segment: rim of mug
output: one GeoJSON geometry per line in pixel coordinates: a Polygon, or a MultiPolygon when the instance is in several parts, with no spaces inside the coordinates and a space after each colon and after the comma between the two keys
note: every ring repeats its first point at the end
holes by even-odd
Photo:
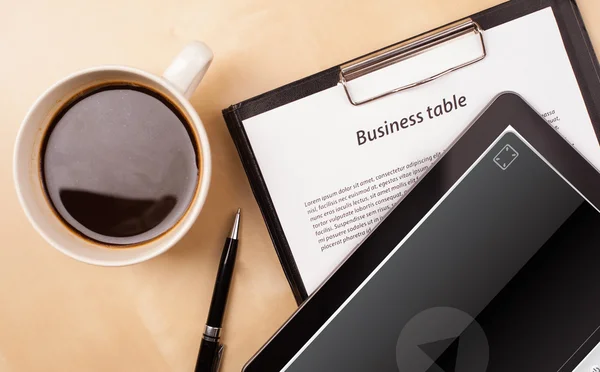
{"type": "Polygon", "coordinates": [[[174,86],[166,79],[160,76],[135,67],[124,65],[106,64],[85,68],[69,74],[55,82],[50,86],[32,103],[20,125],[15,141],[13,153],[13,181],[20,204],[28,219],[38,233],[52,246],[62,253],[72,258],[85,263],[101,266],[125,266],[140,263],[151,259],[167,251],[183,237],[192,227],[205,203],[211,179],[211,154],[207,133],[199,116],[187,98],[174,86]],[[39,105],[51,96],[57,88],[84,75],[104,71],[118,71],[141,76],[154,82],[174,96],[177,100],[177,104],[185,110],[185,114],[189,115],[197,135],[201,154],[203,161],[197,192],[194,198],[184,214],[167,233],[147,242],[141,242],[138,247],[126,248],[121,249],[131,249],[142,248],[147,243],[162,241],[156,248],[141,252],[136,256],[126,259],[112,260],[100,259],[80,254],[62,246],[48,235],[43,227],[41,227],[31,213],[19,186],[18,173],[19,160],[18,155],[23,145],[21,139],[28,123],[39,105]]]}

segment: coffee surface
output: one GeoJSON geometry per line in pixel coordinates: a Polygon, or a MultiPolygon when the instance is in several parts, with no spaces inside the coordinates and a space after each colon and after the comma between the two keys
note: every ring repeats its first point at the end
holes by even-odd
{"type": "Polygon", "coordinates": [[[105,243],[120,245],[134,244],[151,239],[165,232],[183,216],[194,196],[199,172],[196,153],[189,127],[176,108],[156,96],[151,90],[127,85],[112,85],[99,88],[85,95],[64,109],[51,125],[43,151],[42,162],[43,179],[48,196],[55,209],[65,222],[88,238],[105,243]]]}

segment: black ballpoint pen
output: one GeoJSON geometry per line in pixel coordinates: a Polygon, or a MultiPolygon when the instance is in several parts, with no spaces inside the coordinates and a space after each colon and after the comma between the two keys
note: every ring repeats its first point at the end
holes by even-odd
{"type": "Polygon", "coordinates": [[[222,323],[224,313],[234,268],[237,251],[239,226],[240,222],[240,209],[238,209],[230,236],[226,240],[219,266],[215,285],[209,311],[207,322],[201,342],[200,348],[195,368],[195,372],[214,372],[218,371],[220,366],[224,345],[219,342],[222,323]]]}

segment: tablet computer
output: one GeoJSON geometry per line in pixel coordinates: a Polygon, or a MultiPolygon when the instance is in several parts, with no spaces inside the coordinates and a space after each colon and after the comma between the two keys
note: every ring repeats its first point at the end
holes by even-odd
{"type": "Polygon", "coordinates": [[[246,365],[243,371],[399,371],[403,372],[592,371],[600,360],[600,173],[516,94],[505,93],[498,96],[436,163],[379,226],[306,302],[246,365]]]}

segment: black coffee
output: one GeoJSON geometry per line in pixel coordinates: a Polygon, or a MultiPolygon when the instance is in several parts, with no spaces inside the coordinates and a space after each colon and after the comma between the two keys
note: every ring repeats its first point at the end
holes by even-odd
{"type": "Polygon", "coordinates": [[[181,218],[194,197],[199,172],[196,149],[190,127],[177,108],[149,89],[131,85],[121,84],[98,87],[85,93],[66,106],[55,118],[48,132],[42,155],[43,180],[47,194],[54,208],[67,224],[88,238],[105,243],[119,245],[133,244],[151,239],[165,232],[181,218]]]}

